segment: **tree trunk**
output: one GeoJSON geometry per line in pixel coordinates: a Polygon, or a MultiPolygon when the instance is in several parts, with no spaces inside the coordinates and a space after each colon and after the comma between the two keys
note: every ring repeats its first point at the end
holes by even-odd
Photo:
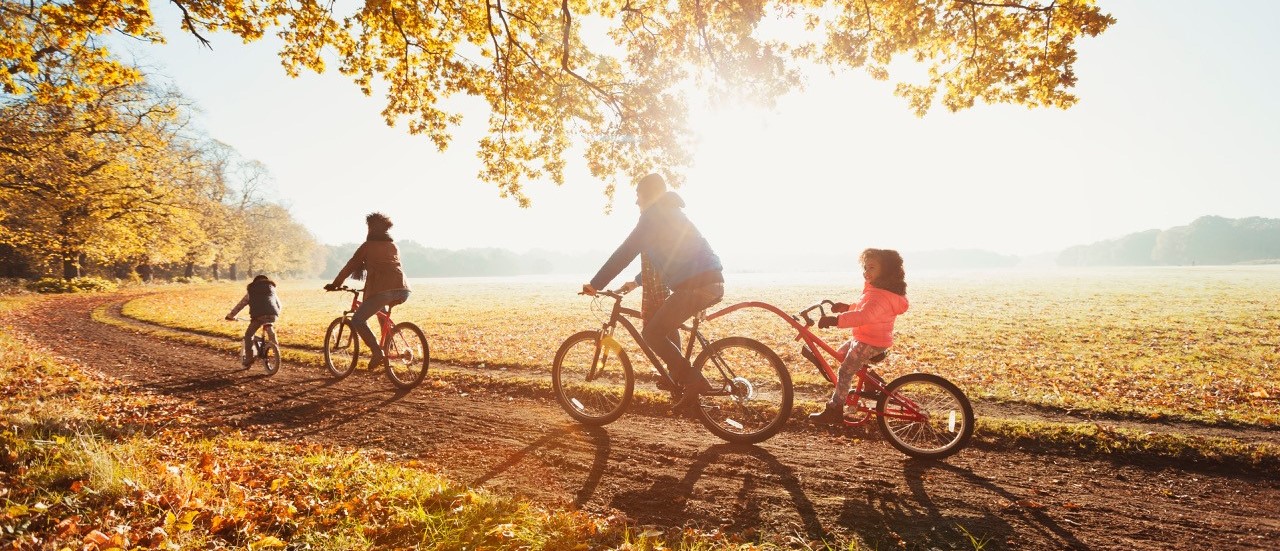
{"type": "Polygon", "coordinates": [[[210,266],[211,275],[212,279],[216,281],[220,279],[219,264],[215,262],[210,266]]]}
{"type": "Polygon", "coordinates": [[[65,255],[63,259],[63,277],[66,281],[80,276],[80,265],[78,261],[78,258],[83,255],[75,254],[65,255]]]}
{"type": "Polygon", "coordinates": [[[148,263],[144,262],[137,267],[137,271],[140,276],[144,282],[151,283],[153,276],[153,271],[152,266],[148,263]]]}
{"type": "Polygon", "coordinates": [[[192,278],[195,274],[195,270],[194,263],[189,261],[186,265],[184,272],[184,277],[188,278],[192,278]]]}
{"type": "Polygon", "coordinates": [[[230,280],[235,281],[238,279],[237,263],[232,263],[229,267],[229,276],[230,280]]]}

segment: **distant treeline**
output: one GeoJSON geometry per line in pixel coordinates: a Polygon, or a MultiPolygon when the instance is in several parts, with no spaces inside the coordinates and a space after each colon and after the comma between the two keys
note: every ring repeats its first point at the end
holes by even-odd
{"type": "MultiPolygon", "coordinates": [[[[541,250],[519,253],[497,248],[479,248],[456,250],[429,248],[413,241],[398,241],[403,269],[409,277],[459,277],[573,273],[587,275],[595,273],[609,256],[610,251],[592,251],[572,254],[541,250]]],[[[856,251],[843,254],[808,255],[795,253],[756,253],[745,259],[730,255],[725,257],[726,270],[732,272],[846,271],[858,269],[856,251]]],[[[953,268],[993,268],[1014,266],[1020,262],[1020,258],[977,249],[903,253],[910,269],[953,268]]],[[[356,242],[328,247],[328,255],[323,277],[332,278],[358,248],[356,242]]],[[[627,271],[624,276],[629,278],[632,272],[627,271]]]]}
{"type": "MultiPolygon", "coordinates": [[[[447,277],[502,276],[578,272],[585,272],[597,269],[605,257],[598,253],[569,254],[540,250],[519,253],[497,248],[477,248],[457,250],[429,248],[413,241],[398,241],[402,266],[408,277],[447,277]]],[[[328,247],[328,255],[323,277],[328,278],[334,277],[360,244],[349,243],[341,245],[328,247]]]]}
{"type": "Polygon", "coordinates": [[[1185,226],[1180,226],[1164,230],[1154,229],[1127,235],[1121,238],[1067,248],[1060,253],[1057,262],[1063,266],[1135,266],[1158,265],[1216,265],[1250,263],[1280,263],[1280,220],[1257,217],[1234,219],[1215,216],[1204,216],[1185,226]]]}

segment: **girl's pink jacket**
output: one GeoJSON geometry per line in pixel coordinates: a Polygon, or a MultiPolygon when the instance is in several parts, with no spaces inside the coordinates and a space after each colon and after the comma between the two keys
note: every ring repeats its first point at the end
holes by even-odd
{"type": "Polygon", "coordinates": [[[838,328],[853,328],[852,335],[856,341],[880,348],[889,348],[893,342],[893,330],[895,317],[907,311],[909,305],[906,297],[873,286],[867,283],[858,302],[850,306],[849,310],[838,315],[838,328]]]}

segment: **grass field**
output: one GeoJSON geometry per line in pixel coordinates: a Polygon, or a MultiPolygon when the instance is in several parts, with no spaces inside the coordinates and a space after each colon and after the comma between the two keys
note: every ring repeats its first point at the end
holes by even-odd
{"type": "MultiPolygon", "coordinates": [[[[1275,378],[1280,351],[1280,266],[1244,266],[931,273],[909,274],[911,310],[897,321],[897,343],[882,370],[890,376],[913,371],[936,372],[960,384],[973,397],[1155,417],[1171,417],[1273,426],[1280,422],[1280,385],[1275,378]]],[[[547,369],[560,342],[575,331],[598,327],[608,313],[576,293],[579,283],[572,277],[413,280],[414,296],[394,312],[397,319],[417,322],[428,335],[434,360],[469,365],[547,369]]],[[[235,338],[245,325],[220,319],[244,292],[241,284],[166,287],[162,292],[130,301],[123,310],[128,317],[235,338]]],[[[808,274],[787,275],[729,274],[724,305],[747,300],[767,301],[790,313],[822,298],[850,301],[856,296],[854,275],[808,274]]],[[[283,344],[319,348],[326,325],[349,305],[349,295],[323,292],[319,281],[282,283],[285,314],[277,326],[283,344]]],[[[710,337],[746,335],[765,342],[783,357],[803,391],[813,397],[824,391],[814,371],[798,354],[793,331],[772,313],[741,311],[706,325],[710,337]]],[[[846,331],[826,330],[823,334],[832,343],[847,337],[846,331]]]]}

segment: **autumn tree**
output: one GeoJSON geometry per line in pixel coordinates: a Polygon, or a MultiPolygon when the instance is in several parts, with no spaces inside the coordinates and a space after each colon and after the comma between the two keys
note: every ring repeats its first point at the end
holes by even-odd
{"type": "MultiPolygon", "coordinates": [[[[37,264],[60,264],[64,278],[77,276],[86,261],[110,261],[143,253],[159,244],[163,236],[157,233],[185,220],[187,196],[181,186],[174,186],[171,176],[180,172],[181,155],[175,155],[185,121],[181,99],[176,92],[151,88],[144,81],[126,80],[81,93],[76,101],[45,100],[36,95],[2,97],[0,109],[0,197],[6,202],[0,241],[31,252],[37,264]]],[[[57,68],[31,76],[31,87],[70,90],[84,85],[78,60],[64,59],[57,68]]]]}
{"type": "MultiPolygon", "coordinates": [[[[567,152],[581,145],[587,166],[611,197],[616,183],[653,168],[687,165],[689,83],[713,98],[741,96],[770,105],[781,95],[803,84],[798,67],[809,62],[835,70],[860,69],[877,79],[890,79],[894,60],[905,59],[925,68],[922,80],[898,82],[894,91],[920,116],[939,104],[953,112],[983,102],[1066,108],[1074,103],[1076,40],[1103,32],[1115,21],[1091,0],[518,0],[368,0],[340,13],[337,4],[283,0],[170,0],[181,13],[184,30],[200,40],[209,32],[229,32],[250,41],[274,31],[283,41],[280,56],[289,75],[334,66],[367,93],[385,93],[387,123],[405,121],[410,132],[427,136],[440,150],[447,147],[462,115],[445,109],[443,100],[458,94],[482,98],[490,107],[487,134],[479,141],[480,179],[497,184],[500,194],[528,204],[521,184],[537,177],[563,183],[567,152]]],[[[131,73],[115,66],[99,41],[108,32],[155,42],[164,41],[153,26],[149,3],[141,0],[0,1],[0,83],[7,92],[65,98],[78,96],[78,90],[25,88],[20,78],[41,71],[43,59],[70,54],[85,59],[86,83],[128,79],[131,73]]]]}
{"type": "Polygon", "coordinates": [[[268,169],[262,162],[243,158],[232,146],[216,140],[205,140],[199,147],[200,161],[196,178],[201,182],[202,195],[197,207],[202,211],[201,228],[206,239],[189,247],[184,275],[188,277],[195,275],[195,265],[208,265],[212,279],[220,279],[226,267],[230,278],[236,279],[236,260],[241,256],[249,228],[248,212],[253,209],[267,204],[266,192],[271,177],[268,169]]]}
{"type": "Polygon", "coordinates": [[[286,208],[276,204],[268,203],[251,207],[245,214],[246,223],[244,240],[238,261],[245,265],[246,277],[263,273],[315,276],[323,269],[326,252],[306,228],[294,220],[286,208]]]}

